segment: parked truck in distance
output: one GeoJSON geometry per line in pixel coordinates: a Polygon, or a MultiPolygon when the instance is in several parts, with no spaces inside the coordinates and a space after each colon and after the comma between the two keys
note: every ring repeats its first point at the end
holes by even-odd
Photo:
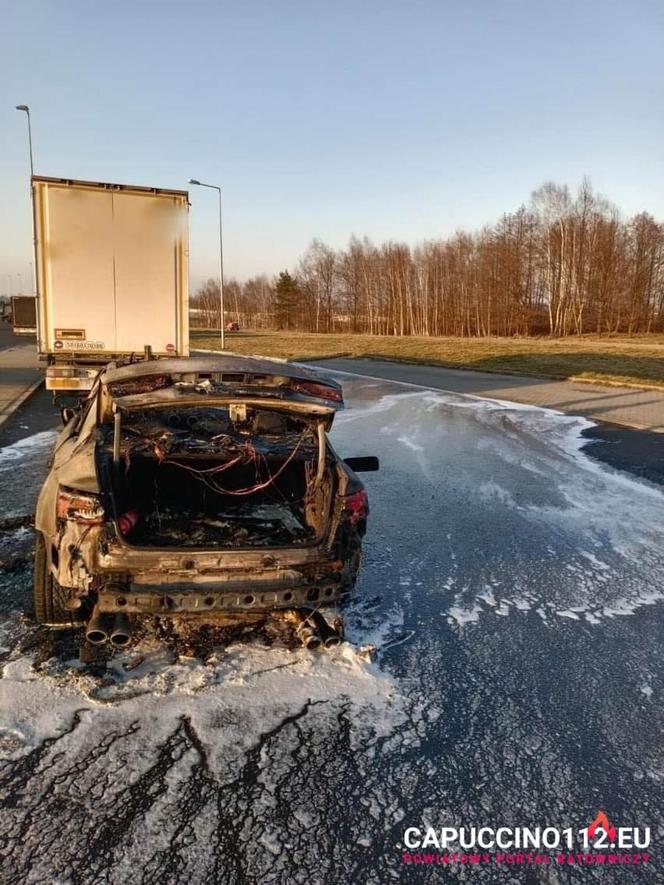
{"type": "Polygon", "coordinates": [[[34,296],[25,296],[20,295],[11,297],[11,304],[12,330],[15,335],[23,335],[34,336],[36,333],[36,301],[34,296]]]}
{"type": "Polygon", "coordinates": [[[89,390],[100,367],[112,360],[142,356],[146,351],[155,356],[188,356],[188,193],[183,191],[35,176],[33,182],[38,283],[38,343],[40,359],[46,362],[46,389],[58,392],[81,392],[89,390]]]}

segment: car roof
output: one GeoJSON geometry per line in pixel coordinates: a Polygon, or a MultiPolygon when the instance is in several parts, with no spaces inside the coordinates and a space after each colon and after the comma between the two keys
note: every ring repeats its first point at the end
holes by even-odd
{"type": "Polygon", "coordinates": [[[323,383],[341,391],[341,385],[336,381],[309,367],[273,358],[221,353],[217,355],[193,356],[186,358],[169,358],[139,361],[123,366],[109,365],[102,373],[101,379],[103,383],[108,384],[158,375],[214,372],[264,375],[291,378],[323,383]]]}
{"type": "Polygon", "coordinates": [[[128,409],[188,405],[193,407],[240,398],[248,404],[271,408],[283,408],[304,414],[325,416],[330,426],[334,412],[344,408],[342,387],[338,382],[308,367],[276,359],[223,353],[206,356],[144,360],[123,366],[110,364],[99,375],[103,420],[107,420],[114,403],[128,409]]]}

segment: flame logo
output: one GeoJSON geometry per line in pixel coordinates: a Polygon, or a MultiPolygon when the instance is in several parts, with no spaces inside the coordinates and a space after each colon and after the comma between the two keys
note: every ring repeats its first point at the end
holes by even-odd
{"type": "Polygon", "coordinates": [[[616,829],[611,825],[605,812],[600,810],[588,828],[588,835],[589,839],[594,839],[597,829],[600,828],[606,833],[610,841],[613,842],[616,837],[616,829]]]}

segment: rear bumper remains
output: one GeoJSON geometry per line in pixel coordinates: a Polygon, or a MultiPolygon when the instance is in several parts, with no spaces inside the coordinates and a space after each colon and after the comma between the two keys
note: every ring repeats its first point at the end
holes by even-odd
{"type": "Polygon", "coordinates": [[[310,584],[283,582],[276,588],[266,589],[264,582],[250,583],[228,583],[221,589],[217,586],[196,587],[179,585],[152,587],[142,585],[126,588],[119,585],[110,585],[98,593],[98,607],[100,612],[120,612],[169,616],[174,616],[182,613],[203,615],[213,612],[267,612],[277,609],[288,609],[325,603],[335,603],[348,591],[342,579],[331,580],[327,579],[310,584]]]}

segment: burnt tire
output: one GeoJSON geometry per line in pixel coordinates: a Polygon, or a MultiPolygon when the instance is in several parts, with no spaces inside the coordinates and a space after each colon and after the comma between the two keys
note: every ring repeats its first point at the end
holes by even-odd
{"type": "Polygon", "coordinates": [[[35,545],[33,596],[35,618],[39,624],[72,624],[72,613],[64,605],[65,595],[62,589],[53,578],[48,566],[44,536],[37,531],[35,545]]]}

